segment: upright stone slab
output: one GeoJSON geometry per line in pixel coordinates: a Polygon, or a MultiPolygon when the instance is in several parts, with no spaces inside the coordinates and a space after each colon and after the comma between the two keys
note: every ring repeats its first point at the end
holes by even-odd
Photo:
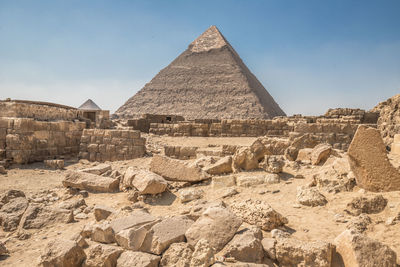
{"type": "Polygon", "coordinates": [[[393,167],[388,158],[385,146],[381,137],[380,132],[376,129],[362,125],[360,125],[351,143],[348,151],[349,161],[351,169],[355,175],[358,186],[367,190],[375,192],[392,191],[400,190],[400,174],[398,170],[393,167]]]}

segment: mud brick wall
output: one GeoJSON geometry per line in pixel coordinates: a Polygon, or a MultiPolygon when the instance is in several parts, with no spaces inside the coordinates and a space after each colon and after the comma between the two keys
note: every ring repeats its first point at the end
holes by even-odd
{"type": "Polygon", "coordinates": [[[78,156],[81,134],[87,123],[78,121],[55,121],[51,122],[43,121],[39,121],[29,118],[0,118],[0,160],[5,159],[13,163],[21,164],[62,157],[78,156]]]}
{"type": "Polygon", "coordinates": [[[145,156],[144,155],[146,150],[145,147],[145,138],[140,137],[140,132],[135,130],[119,130],[97,129],[85,129],[82,134],[79,156],[82,159],[86,159],[90,161],[94,161],[103,162],[108,161],[127,160],[145,156]]]}

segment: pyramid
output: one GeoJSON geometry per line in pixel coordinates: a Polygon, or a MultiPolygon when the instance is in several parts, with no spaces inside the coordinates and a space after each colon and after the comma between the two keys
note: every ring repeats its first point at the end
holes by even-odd
{"type": "Polygon", "coordinates": [[[254,75],[249,70],[229,43],[215,26],[212,26],[191,43],[187,49],[165,68],[160,71],[155,77],[116,111],[115,116],[122,118],[137,118],[144,114],[180,115],[188,119],[268,119],[278,116],[286,115],[254,75]]]}
{"type": "Polygon", "coordinates": [[[90,99],[89,99],[81,105],[78,109],[83,110],[101,110],[101,108],[95,103],[90,99]]]}

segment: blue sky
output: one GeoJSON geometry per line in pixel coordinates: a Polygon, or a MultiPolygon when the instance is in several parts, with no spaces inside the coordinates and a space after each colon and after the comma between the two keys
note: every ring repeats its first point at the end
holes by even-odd
{"type": "Polygon", "coordinates": [[[114,111],[163,68],[187,48],[188,44],[211,25],[216,25],[239,54],[243,60],[287,114],[320,115],[329,108],[340,107],[372,108],[378,103],[400,92],[400,1],[371,0],[264,0],[165,1],[91,0],[30,0],[0,0],[0,98],[30,99],[54,102],[74,106],[78,106],[88,98],[93,99],[100,107],[114,111]]]}

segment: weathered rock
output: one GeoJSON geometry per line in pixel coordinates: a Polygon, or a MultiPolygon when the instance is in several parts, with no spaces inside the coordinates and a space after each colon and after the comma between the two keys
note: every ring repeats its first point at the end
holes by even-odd
{"type": "Polygon", "coordinates": [[[0,165],[0,174],[5,175],[7,174],[7,171],[4,166],[0,165]]]}
{"type": "Polygon", "coordinates": [[[235,214],[240,217],[246,222],[250,224],[259,226],[262,230],[269,231],[273,229],[284,225],[288,223],[287,218],[283,216],[279,213],[274,210],[269,204],[263,201],[259,200],[248,199],[241,202],[232,203],[230,207],[235,214]]]}
{"type": "Polygon", "coordinates": [[[146,212],[141,210],[138,210],[133,212],[128,216],[123,217],[115,219],[110,222],[112,228],[115,233],[117,233],[123,230],[131,228],[137,226],[146,224],[157,220],[157,218],[146,212]]]}
{"type": "Polygon", "coordinates": [[[74,221],[74,216],[72,210],[57,208],[48,207],[43,205],[35,204],[30,204],[23,215],[19,224],[19,228],[30,229],[39,229],[43,227],[57,222],[66,223],[70,223],[74,221]]]}
{"type": "Polygon", "coordinates": [[[5,195],[3,199],[5,204],[1,207],[0,212],[0,224],[3,228],[4,231],[14,231],[18,226],[23,215],[25,211],[28,206],[28,202],[26,198],[24,197],[15,197],[11,195],[7,197],[5,195]]]}
{"type": "Polygon", "coordinates": [[[151,240],[147,242],[150,244],[145,244],[145,240],[152,226],[159,221],[152,221],[143,224],[139,224],[127,229],[122,230],[116,233],[115,238],[118,245],[126,249],[137,251],[144,251],[148,250],[151,245],[151,240]]]}
{"type": "Polygon", "coordinates": [[[109,207],[104,206],[100,205],[96,205],[94,208],[94,215],[96,220],[99,221],[106,219],[113,213],[115,213],[115,210],[109,207]]]}
{"type": "Polygon", "coordinates": [[[263,259],[264,255],[263,247],[261,242],[262,236],[262,231],[257,227],[253,226],[243,230],[236,234],[233,238],[225,247],[222,252],[225,257],[231,257],[238,261],[245,262],[261,263],[263,259]]]}
{"type": "Polygon", "coordinates": [[[268,258],[275,260],[276,258],[276,252],[275,247],[276,243],[276,239],[272,238],[263,238],[261,242],[263,249],[265,252],[268,258]]]}
{"type": "Polygon", "coordinates": [[[196,182],[208,179],[211,177],[198,166],[192,162],[187,162],[158,155],[154,155],[150,164],[150,169],[151,171],[160,175],[164,177],[165,179],[173,181],[181,181],[196,182]]]}
{"type": "Polygon", "coordinates": [[[348,150],[349,161],[351,169],[355,175],[358,186],[367,190],[375,192],[390,191],[400,190],[400,173],[390,162],[387,156],[385,144],[383,142],[379,130],[361,125],[360,125],[357,130],[348,150]]]}
{"type": "Polygon", "coordinates": [[[87,206],[85,201],[81,195],[79,198],[75,198],[66,200],[56,205],[57,208],[62,209],[73,210],[82,207],[82,206],[85,207],[87,206]]]}
{"type": "Polygon", "coordinates": [[[92,229],[91,238],[94,241],[102,243],[106,243],[106,244],[115,242],[115,236],[114,231],[112,227],[109,222],[102,222],[104,223],[94,225],[92,229]]]}
{"type": "Polygon", "coordinates": [[[136,174],[132,181],[132,186],[133,186],[137,189],[140,194],[158,194],[164,192],[166,189],[168,184],[166,180],[161,176],[152,172],[145,170],[139,170],[136,174]]]}
{"type": "Polygon", "coordinates": [[[245,187],[250,187],[259,185],[265,183],[266,179],[265,180],[266,176],[265,173],[248,173],[242,172],[244,173],[240,173],[236,174],[236,182],[238,186],[245,187]]]}
{"type": "Polygon", "coordinates": [[[9,254],[9,252],[6,247],[4,243],[0,241],[0,256],[9,254]]]}
{"type": "Polygon", "coordinates": [[[296,198],[299,203],[306,206],[313,206],[311,207],[318,206],[324,206],[327,202],[325,196],[320,193],[317,188],[313,187],[298,187],[297,189],[297,193],[296,198]]]}
{"type": "Polygon", "coordinates": [[[332,151],[332,147],[328,144],[318,144],[312,149],[310,157],[311,161],[311,162],[313,165],[317,165],[326,161],[329,157],[332,151]]]}
{"type": "MultiPolygon", "coordinates": [[[[5,204],[9,202],[11,200],[15,198],[19,198],[20,197],[24,198],[26,197],[23,191],[17,190],[12,190],[14,189],[10,190],[9,190],[2,194],[0,194],[0,203],[4,205],[5,204]]],[[[0,207],[1,209],[1,205],[0,207]]]]}
{"type": "Polygon", "coordinates": [[[191,267],[206,267],[210,266],[215,262],[215,258],[214,253],[215,253],[214,249],[209,242],[205,239],[200,239],[196,244],[194,248],[194,252],[193,252],[190,264],[191,267]]]}
{"type": "Polygon", "coordinates": [[[106,172],[112,170],[111,165],[104,163],[102,163],[93,167],[87,168],[80,170],[82,172],[90,173],[98,175],[101,175],[106,172]]]}
{"type": "Polygon", "coordinates": [[[290,237],[290,233],[287,232],[280,229],[274,229],[269,233],[271,233],[271,237],[276,239],[281,238],[288,238],[290,237]]]}
{"type": "Polygon", "coordinates": [[[222,207],[208,207],[204,212],[198,220],[190,226],[185,235],[188,243],[193,246],[201,239],[207,240],[213,248],[217,251],[221,250],[232,238],[243,221],[227,209],[222,207]]]}
{"type": "Polygon", "coordinates": [[[371,219],[368,215],[364,214],[360,214],[359,216],[352,218],[348,225],[345,227],[348,229],[357,232],[362,233],[367,230],[368,226],[372,223],[371,219]]]}
{"type": "Polygon", "coordinates": [[[168,249],[164,252],[162,258],[160,262],[160,266],[163,267],[190,267],[190,263],[192,256],[193,252],[190,247],[191,246],[187,243],[182,242],[180,243],[174,243],[170,245],[168,249]]]}
{"type": "Polygon", "coordinates": [[[90,192],[104,193],[111,192],[117,192],[119,185],[119,180],[113,178],[101,176],[89,173],[72,171],[69,171],[66,175],[62,183],[65,187],[69,187],[86,190],[90,192]]]}
{"type": "Polygon", "coordinates": [[[263,159],[265,155],[271,155],[272,153],[264,146],[260,140],[257,140],[249,147],[237,149],[233,157],[233,162],[232,167],[234,172],[238,172],[241,170],[250,170],[259,168],[259,163],[263,159]]]}
{"type": "Polygon", "coordinates": [[[346,230],[337,237],[334,242],[336,246],[336,250],[340,255],[342,259],[345,266],[364,267],[382,266],[393,267],[397,266],[396,261],[397,254],[388,246],[361,234],[352,232],[350,230],[346,230]]]}
{"type": "Polygon", "coordinates": [[[208,173],[212,175],[218,175],[226,173],[231,173],[232,171],[232,158],[231,156],[227,156],[223,158],[222,158],[215,163],[205,168],[204,170],[208,173]]]}
{"type": "MultiPolygon", "coordinates": [[[[279,263],[279,266],[285,267],[298,266],[323,267],[330,267],[332,263],[332,256],[334,252],[334,246],[329,243],[321,241],[307,242],[294,239],[290,238],[278,238],[275,247],[276,254],[276,258],[279,263]]],[[[350,264],[345,266],[351,266],[350,264]]]]}
{"type": "Polygon", "coordinates": [[[157,267],[160,261],[160,257],[158,256],[147,253],[142,252],[124,251],[120,256],[117,261],[117,267],[130,267],[134,266],[147,267],[157,267]]]}
{"type": "Polygon", "coordinates": [[[48,168],[59,169],[63,169],[64,167],[64,160],[45,160],[44,162],[45,166],[50,167],[48,168]]]}
{"type": "Polygon", "coordinates": [[[277,174],[273,173],[271,174],[267,174],[265,177],[265,183],[270,184],[276,184],[280,182],[280,176],[277,174]]]}
{"type": "Polygon", "coordinates": [[[349,214],[357,216],[361,214],[361,213],[372,214],[378,213],[384,210],[388,202],[386,198],[385,198],[381,195],[378,195],[374,196],[362,197],[362,196],[354,198],[351,202],[347,204],[346,212],[350,213],[349,214]]]}
{"type": "Polygon", "coordinates": [[[311,134],[304,134],[304,135],[294,138],[294,139],[286,149],[284,153],[285,156],[288,160],[293,161],[297,159],[298,153],[300,149],[307,148],[314,148],[319,142],[316,137],[311,134]]]}
{"type": "Polygon", "coordinates": [[[311,154],[313,150],[312,148],[303,148],[298,151],[298,155],[297,156],[296,161],[304,163],[311,163],[311,154]]]}
{"type": "Polygon", "coordinates": [[[188,202],[193,200],[202,198],[204,194],[204,192],[202,189],[198,188],[194,188],[190,187],[191,188],[186,188],[179,190],[179,197],[182,203],[188,202]]]}
{"type": "Polygon", "coordinates": [[[89,248],[86,260],[83,266],[86,267],[112,267],[116,266],[118,258],[123,251],[123,249],[119,247],[110,245],[99,244],[89,247],[89,248]]]}
{"type": "Polygon", "coordinates": [[[224,176],[216,176],[212,178],[212,185],[213,189],[229,187],[237,185],[236,184],[236,177],[233,175],[228,175],[224,176]]]}
{"type": "Polygon", "coordinates": [[[277,174],[282,172],[284,165],[284,161],[281,156],[269,155],[268,154],[260,164],[260,167],[264,169],[264,170],[268,172],[277,174]]]}
{"type": "Polygon", "coordinates": [[[336,193],[341,192],[350,191],[355,187],[356,183],[354,175],[350,169],[347,157],[339,158],[334,157],[330,157],[325,163],[313,176],[314,183],[320,188],[328,192],[334,192],[336,193]]]}
{"type": "Polygon", "coordinates": [[[45,248],[43,253],[40,258],[40,266],[47,267],[72,267],[81,266],[86,257],[86,256],[83,250],[76,242],[69,240],[56,239],[49,242],[45,248]]]}
{"type": "Polygon", "coordinates": [[[185,241],[185,233],[194,222],[190,219],[185,216],[174,216],[176,217],[165,218],[160,222],[154,225],[146,235],[145,239],[143,243],[144,251],[159,255],[163,253],[171,244],[185,241]]]}

